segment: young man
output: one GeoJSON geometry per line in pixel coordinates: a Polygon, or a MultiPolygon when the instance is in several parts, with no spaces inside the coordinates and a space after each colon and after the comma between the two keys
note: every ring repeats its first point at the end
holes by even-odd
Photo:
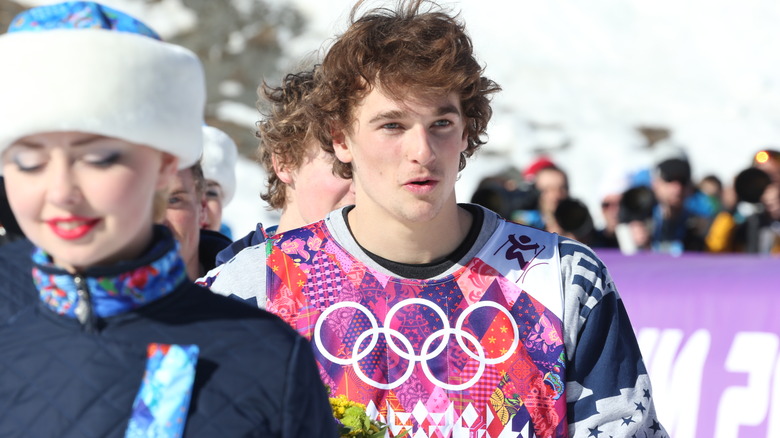
{"type": "Polygon", "coordinates": [[[279,225],[264,229],[263,224],[257,224],[257,228],[241,239],[234,242],[217,255],[217,264],[223,264],[244,248],[262,243],[270,235],[300,227],[324,218],[328,213],[343,206],[354,204],[354,193],[351,180],[333,174],[333,156],[323,150],[310,129],[311,121],[301,102],[314,86],[313,71],[304,71],[286,76],[279,87],[272,87],[265,84],[261,87],[263,97],[270,105],[269,112],[260,123],[257,135],[261,140],[256,156],[262,164],[267,174],[266,190],[260,196],[273,209],[281,210],[279,225]]]}
{"type": "Polygon", "coordinates": [[[479,206],[456,203],[454,185],[468,157],[481,146],[492,111],[488,97],[500,87],[483,76],[462,23],[421,0],[401,5],[397,11],[378,9],[357,18],[326,54],[309,99],[319,138],[334,153],[339,174],[353,177],[357,204],[331,213],[322,221],[273,236],[266,244],[247,248],[224,266],[212,286],[217,292],[252,301],[276,313],[311,340],[323,379],[333,393],[366,404],[371,415],[389,424],[391,436],[410,429],[410,436],[483,437],[648,436],[666,436],[655,415],[651,387],[629,320],[605,267],[587,247],[556,235],[509,222],[479,206]]]}
{"type": "Polygon", "coordinates": [[[185,262],[188,278],[195,279],[203,275],[209,270],[214,268],[216,255],[231,243],[230,239],[219,232],[208,229],[201,229],[203,218],[207,215],[206,198],[207,183],[200,162],[178,171],[171,184],[161,222],[169,228],[180,245],[180,254],[185,262]]]}

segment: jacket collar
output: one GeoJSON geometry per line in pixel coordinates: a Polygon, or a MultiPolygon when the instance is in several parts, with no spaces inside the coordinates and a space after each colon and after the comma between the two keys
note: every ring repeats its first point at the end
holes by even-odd
{"type": "Polygon", "coordinates": [[[36,248],[32,256],[34,266],[32,272],[34,282],[39,292],[40,299],[46,307],[59,314],[78,319],[84,324],[86,316],[104,318],[127,312],[158,299],[170,293],[186,280],[186,270],[178,250],[179,246],[168,229],[162,226],[156,226],[152,245],[148,251],[136,260],[124,261],[112,266],[91,268],[76,276],[53,264],[50,257],[40,248],[36,248]]]}

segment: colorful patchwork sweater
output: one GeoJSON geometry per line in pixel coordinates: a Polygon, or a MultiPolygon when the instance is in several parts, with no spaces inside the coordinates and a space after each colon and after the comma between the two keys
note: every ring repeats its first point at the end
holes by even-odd
{"type": "MultiPolygon", "coordinates": [[[[336,436],[334,419],[308,343],[277,316],[212,293],[187,281],[184,266],[170,232],[158,226],[155,246],[138,260],[90,270],[76,277],[52,265],[42,250],[34,252],[33,278],[41,299],[36,303],[16,306],[0,324],[0,436],[7,437],[289,437],[336,436]]],[[[0,278],[18,277],[18,273],[1,273],[0,278]]],[[[15,266],[3,265],[0,270],[15,266]]]]}
{"type": "Polygon", "coordinates": [[[267,243],[248,248],[201,280],[217,292],[264,307],[277,314],[311,341],[322,377],[334,393],[366,404],[371,415],[390,424],[389,431],[394,436],[408,429],[416,437],[548,437],[667,436],[655,415],[651,387],[629,319],[606,268],[590,249],[575,241],[506,221],[485,209],[483,224],[474,245],[460,261],[434,279],[418,280],[399,277],[374,261],[354,240],[340,210],[330,214],[325,220],[272,237],[267,243]]]}

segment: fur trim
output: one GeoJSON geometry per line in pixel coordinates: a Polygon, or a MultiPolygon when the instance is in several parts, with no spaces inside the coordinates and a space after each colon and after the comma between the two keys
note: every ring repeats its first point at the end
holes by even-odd
{"type": "Polygon", "coordinates": [[[0,36],[0,59],[3,66],[3,79],[0,86],[0,153],[17,139],[32,134],[60,131],[79,131],[119,138],[129,142],[145,145],[179,156],[181,168],[189,167],[201,157],[203,113],[205,102],[205,78],[202,65],[196,55],[185,48],[136,34],[100,29],[55,29],[38,32],[16,32],[0,36]]]}

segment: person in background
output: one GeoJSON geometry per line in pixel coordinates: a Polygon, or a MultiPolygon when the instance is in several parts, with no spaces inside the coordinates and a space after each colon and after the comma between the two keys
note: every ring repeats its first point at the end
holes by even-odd
{"type": "Polygon", "coordinates": [[[560,233],[562,230],[555,217],[555,211],[560,201],[569,197],[569,187],[567,174],[559,167],[555,166],[540,169],[533,180],[534,185],[539,194],[538,203],[538,208],[546,231],[560,233]]]}
{"type": "Polygon", "coordinates": [[[619,245],[616,234],[616,229],[619,223],[619,207],[622,193],[611,193],[602,197],[600,204],[601,213],[604,220],[604,226],[596,231],[594,239],[591,246],[601,248],[618,248],[619,245]]]}
{"type": "Polygon", "coordinates": [[[314,223],[274,235],[265,244],[247,248],[200,280],[211,284],[214,291],[275,311],[311,341],[323,379],[334,394],[367,405],[372,417],[390,422],[390,436],[408,431],[410,436],[531,436],[666,436],[655,414],[652,389],[631,324],[606,267],[589,248],[571,239],[508,221],[478,205],[456,203],[455,184],[469,157],[482,146],[491,114],[490,97],[501,88],[484,75],[463,22],[431,2],[416,0],[361,12],[362,1],[353,8],[349,28],[335,40],[315,75],[315,86],[304,100],[317,139],[335,158],[337,174],[354,180],[355,205],[341,208],[314,223]]]}
{"type": "MultiPolygon", "coordinates": [[[[18,273],[14,264],[0,263],[0,279],[25,277],[38,291],[37,303],[16,308],[0,325],[0,437],[203,437],[226,436],[303,437],[336,435],[332,413],[308,343],[277,316],[214,294],[189,282],[176,242],[168,229],[153,222],[176,170],[194,165],[200,157],[202,115],[205,102],[205,78],[200,60],[189,50],[161,41],[155,32],[126,13],[92,2],[67,2],[32,8],[15,17],[0,39],[0,60],[14,68],[5,70],[0,85],[0,159],[11,207],[21,228],[35,246],[29,271],[18,273]]],[[[3,295],[27,293],[21,282],[2,282],[0,288],[23,287],[3,295]]]]}
{"type": "Polygon", "coordinates": [[[535,209],[538,204],[538,193],[532,185],[522,179],[519,170],[514,167],[510,167],[501,172],[482,179],[472,195],[470,202],[487,208],[497,213],[504,218],[516,222],[522,222],[515,216],[527,211],[535,209]]]}
{"type": "Polygon", "coordinates": [[[259,124],[257,135],[260,139],[257,155],[267,174],[266,190],[260,196],[271,208],[281,210],[279,225],[265,229],[260,222],[254,231],[234,242],[217,255],[217,265],[224,263],[244,248],[262,243],[268,236],[314,222],[324,217],[331,211],[354,203],[354,192],[351,181],[333,174],[333,157],[325,152],[310,130],[311,121],[300,102],[314,86],[313,70],[286,75],[280,86],[274,87],[264,84],[261,89],[263,98],[270,104],[270,109],[259,124]]]}
{"type": "Polygon", "coordinates": [[[707,175],[699,181],[698,187],[698,191],[704,195],[711,205],[710,209],[713,211],[719,212],[724,209],[724,189],[722,181],[715,175],[707,175]]]}
{"type": "Polygon", "coordinates": [[[761,200],[764,207],[771,220],[771,223],[768,228],[772,234],[766,238],[775,243],[768,244],[772,253],[780,253],[780,151],[773,149],[764,149],[755,154],[753,160],[753,166],[762,170],[768,174],[772,182],[765,190],[761,200]]]}
{"type": "Polygon", "coordinates": [[[552,232],[562,232],[555,219],[554,213],[559,201],[569,196],[568,177],[564,171],[547,158],[543,157],[533,162],[523,173],[524,180],[531,185],[536,196],[536,203],[534,208],[516,211],[513,216],[517,222],[537,228],[552,232]]]}
{"type": "Polygon", "coordinates": [[[774,244],[775,236],[771,227],[772,223],[772,217],[762,202],[766,190],[773,184],[769,174],[757,167],[750,167],[740,172],[734,179],[734,190],[736,194],[737,201],[734,208],[721,212],[715,219],[706,237],[707,250],[711,252],[727,252],[770,253],[774,244]]]}
{"type": "Polygon", "coordinates": [[[208,215],[207,210],[207,185],[200,162],[178,171],[173,179],[164,212],[161,222],[169,228],[180,245],[180,252],[187,268],[188,279],[195,280],[216,266],[215,262],[217,253],[229,245],[231,240],[219,232],[200,228],[204,217],[208,215]]]}
{"type": "Polygon", "coordinates": [[[600,210],[603,221],[603,226],[594,232],[594,237],[590,246],[596,248],[619,248],[619,244],[616,233],[616,229],[620,222],[619,217],[620,202],[623,194],[630,186],[630,173],[618,167],[608,170],[606,174],[599,183],[599,190],[600,210]]]}
{"type": "Polygon", "coordinates": [[[238,150],[234,141],[223,131],[215,127],[203,125],[203,155],[200,163],[205,181],[204,195],[205,199],[205,213],[202,217],[202,228],[220,233],[232,239],[231,229],[222,221],[223,210],[234,197],[236,189],[236,164],[238,157],[238,150]]]}
{"type": "Polygon", "coordinates": [[[768,174],[772,182],[780,184],[780,151],[773,149],[763,149],[754,154],[752,166],[760,169],[768,174]]]}
{"type": "Polygon", "coordinates": [[[647,251],[652,249],[653,213],[657,204],[653,191],[647,186],[636,186],[628,189],[621,194],[618,210],[618,224],[615,228],[615,234],[622,254],[630,255],[640,251],[647,251]]]}
{"type": "Polygon", "coordinates": [[[597,238],[596,230],[588,208],[584,203],[578,199],[568,197],[559,201],[554,212],[555,221],[560,229],[559,234],[564,237],[570,238],[592,247],[597,238]]]}
{"type": "Polygon", "coordinates": [[[714,211],[706,213],[691,203],[695,190],[691,177],[691,166],[686,156],[680,155],[665,159],[657,163],[652,174],[652,180],[651,185],[657,204],[653,213],[653,227],[651,239],[651,244],[654,251],[678,255],[685,251],[701,251],[705,250],[704,237],[711,221],[710,213],[714,216],[714,211]]]}

